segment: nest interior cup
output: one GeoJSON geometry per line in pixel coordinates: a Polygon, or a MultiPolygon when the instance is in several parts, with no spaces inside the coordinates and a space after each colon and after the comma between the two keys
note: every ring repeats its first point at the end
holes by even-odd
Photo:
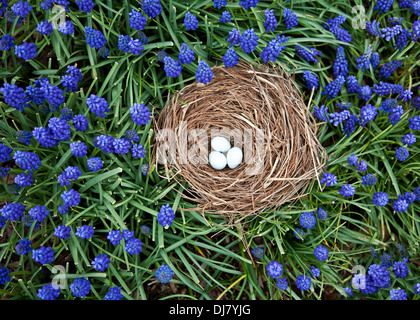
{"type": "Polygon", "coordinates": [[[156,137],[155,135],[154,161],[158,166],[163,165],[162,175],[169,179],[186,182],[186,191],[183,196],[198,204],[196,209],[203,212],[220,213],[232,221],[251,214],[256,214],[304,196],[308,191],[306,187],[319,175],[326,161],[326,153],[316,137],[317,130],[314,119],[305,104],[294,81],[281,69],[256,67],[242,60],[235,68],[227,68],[220,66],[212,68],[214,75],[212,81],[206,85],[195,82],[186,86],[171,97],[155,123],[156,137]],[[216,136],[223,136],[230,140],[232,147],[237,146],[243,150],[244,158],[241,164],[234,169],[215,170],[209,165],[208,156],[211,151],[210,140],[216,136]]]}

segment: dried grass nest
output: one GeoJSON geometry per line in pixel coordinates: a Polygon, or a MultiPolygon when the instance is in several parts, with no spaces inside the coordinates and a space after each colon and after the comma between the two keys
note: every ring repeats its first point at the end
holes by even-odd
{"type": "Polygon", "coordinates": [[[196,211],[222,214],[231,223],[250,215],[272,209],[285,203],[296,200],[308,193],[308,186],[317,179],[326,161],[326,152],[317,139],[317,128],[314,120],[303,100],[296,84],[282,68],[257,67],[242,60],[236,67],[227,69],[223,65],[212,68],[214,75],[212,81],[206,85],[195,82],[184,87],[170,98],[155,122],[154,164],[164,166],[161,176],[181,182],[186,182],[186,189],[181,195],[197,204],[196,211]],[[210,151],[210,138],[217,135],[231,139],[232,144],[241,148],[244,153],[244,161],[235,169],[214,170],[208,163],[208,155],[210,151]],[[221,130],[218,134],[212,135],[215,130],[221,130]]]}

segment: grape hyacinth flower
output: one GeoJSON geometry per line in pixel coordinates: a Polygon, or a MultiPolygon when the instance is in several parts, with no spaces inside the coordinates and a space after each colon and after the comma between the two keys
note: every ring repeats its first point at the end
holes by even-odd
{"type": "Polygon", "coordinates": [[[147,125],[149,121],[151,118],[151,114],[149,108],[143,104],[140,104],[136,103],[130,108],[130,112],[132,120],[132,121],[138,125],[147,125]]]}
{"type": "Polygon", "coordinates": [[[326,261],[328,257],[329,252],[327,248],[321,245],[318,245],[314,250],[314,254],[316,258],[320,261],[326,261]]]}
{"type": "Polygon", "coordinates": [[[251,251],[251,253],[256,259],[261,259],[263,257],[264,253],[264,248],[259,247],[257,247],[255,248],[251,251]]]}
{"type": "Polygon", "coordinates": [[[336,184],[337,182],[337,177],[333,174],[326,172],[323,175],[322,179],[320,181],[321,184],[326,183],[326,186],[332,186],[336,184]]]}
{"type": "Polygon", "coordinates": [[[127,241],[126,242],[125,248],[126,252],[132,255],[134,255],[139,254],[142,250],[142,243],[140,239],[134,238],[132,238],[127,241]]]}
{"type": "Polygon", "coordinates": [[[64,120],[60,118],[54,117],[53,117],[49,119],[48,124],[48,128],[50,129],[54,139],[58,141],[66,141],[70,139],[71,133],[70,128],[70,124],[68,123],[64,120]]]}
{"type": "Polygon", "coordinates": [[[403,289],[393,289],[389,291],[391,299],[392,300],[407,300],[407,292],[403,289]]]}
{"type": "Polygon", "coordinates": [[[65,191],[61,194],[61,197],[66,207],[71,207],[76,206],[80,203],[81,199],[80,194],[76,191],[73,189],[69,189],[71,190],[65,191]]]}
{"type": "Polygon", "coordinates": [[[87,164],[88,170],[93,171],[91,172],[96,172],[100,170],[101,169],[103,164],[102,160],[98,157],[92,157],[87,160],[87,164]]]}
{"type": "Polygon", "coordinates": [[[398,68],[404,64],[402,62],[398,60],[394,60],[394,61],[389,62],[380,67],[379,72],[379,77],[387,79],[394,73],[395,73],[398,68]]]}
{"type": "Polygon", "coordinates": [[[121,288],[119,287],[113,287],[109,289],[109,290],[104,297],[104,300],[121,300],[123,299],[123,295],[121,293],[121,288]]]}
{"type": "Polygon", "coordinates": [[[333,68],[333,76],[336,77],[340,76],[347,77],[348,71],[348,61],[345,56],[344,47],[341,46],[337,48],[336,57],[334,61],[333,68]]]}
{"type": "Polygon", "coordinates": [[[20,219],[24,216],[25,208],[24,204],[18,203],[11,203],[4,205],[0,210],[1,215],[7,220],[8,218],[11,222],[16,221],[20,219]]]}
{"type": "Polygon", "coordinates": [[[0,162],[5,162],[11,159],[11,154],[13,151],[14,150],[6,146],[2,143],[0,143],[0,162]]]}
{"type": "Polygon", "coordinates": [[[106,112],[109,112],[109,105],[107,101],[103,98],[92,94],[86,99],[86,103],[89,109],[98,117],[102,118],[107,117],[106,112]]]}
{"type": "Polygon", "coordinates": [[[162,283],[167,283],[171,281],[174,274],[171,268],[170,267],[163,264],[156,270],[155,275],[158,281],[162,283]]]}
{"type": "Polygon", "coordinates": [[[148,236],[150,233],[150,227],[146,226],[147,225],[142,225],[140,228],[141,235],[142,234],[148,236]]]}
{"type": "Polygon", "coordinates": [[[128,129],[123,137],[127,140],[134,143],[135,142],[137,142],[141,139],[136,131],[132,129],[128,129]]]}
{"type": "Polygon", "coordinates": [[[369,46],[366,52],[365,52],[359,56],[356,60],[357,66],[356,64],[356,69],[361,69],[362,71],[369,70],[372,65],[373,70],[374,69],[375,69],[374,65],[376,64],[374,60],[376,58],[374,58],[371,46],[369,46]]]}
{"type": "Polygon", "coordinates": [[[39,249],[33,250],[32,251],[32,257],[35,261],[40,263],[43,264],[47,264],[51,263],[54,259],[54,252],[52,248],[50,247],[41,246],[39,249]]]}
{"type": "Polygon", "coordinates": [[[405,102],[411,101],[412,99],[413,92],[409,89],[405,89],[407,90],[403,90],[399,97],[399,100],[405,102]]]}
{"type": "Polygon", "coordinates": [[[25,238],[23,238],[16,244],[15,249],[15,250],[17,254],[25,256],[26,255],[30,252],[32,252],[31,243],[32,245],[31,241],[25,238]]]}
{"type": "Polygon", "coordinates": [[[403,199],[399,198],[399,199],[393,202],[393,208],[395,212],[404,212],[408,210],[409,204],[405,199],[403,199]]]}
{"type": "Polygon", "coordinates": [[[235,48],[229,48],[224,55],[222,59],[223,59],[224,64],[225,68],[233,67],[237,65],[239,58],[239,56],[234,49],[235,48]]]}
{"type": "Polygon", "coordinates": [[[366,86],[361,86],[359,89],[359,98],[364,100],[367,101],[371,98],[372,94],[372,91],[370,86],[368,85],[364,85],[366,86]]]}
{"type": "Polygon", "coordinates": [[[366,31],[368,31],[368,33],[374,36],[379,37],[380,35],[380,30],[381,30],[380,26],[380,22],[375,19],[371,23],[370,21],[366,21],[366,31]]]}
{"type": "Polygon", "coordinates": [[[395,154],[396,158],[401,162],[402,162],[406,161],[409,157],[410,155],[408,149],[407,149],[404,147],[400,147],[396,150],[395,154]]]}
{"type": "Polygon", "coordinates": [[[92,48],[98,49],[104,46],[107,42],[104,36],[101,31],[94,29],[89,26],[85,26],[85,29],[86,43],[92,48]]]}
{"type": "Polygon", "coordinates": [[[400,94],[404,89],[402,85],[389,83],[387,82],[380,81],[379,84],[374,84],[373,87],[373,92],[374,92],[378,95],[383,96],[387,96],[393,94],[400,94]]]}
{"type": "Polygon", "coordinates": [[[239,3],[240,5],[244,7],[245,10],[247,10],[251,7],[256,7],[259,1],[260,0],[241,0],[239,3]]]}
{"type": "Polygon", "coordinates": [[[54,234],[57,238],[67,240],[70,235],[71,229],[69,226],[61,225],[55,229],[54,234]]]}
{"type": "Polygon", "coordinates": [[[352,75],[351,75],[346,78],[347,83],[347,92],[348,94],[359,93],[360,89],[360,87],[359,85],[356,77],[352,75]]]}
{"type": "Polygon", "coordinates": [[[76,130],[76,131],[80,131],[84,132],[88,129],[89,123],[87,119],[84,115],[80,114],[78,114],[74,116],[72,120],[73,120],[73,125],[76,130]]]}
{"type": "Polygon", "coordinates": [[[368,166],[367,162],[366,162],[363,160],[361,160],[359,164],[356,165],[356,167],[357,171],[364,172],[366,172],[368,166]]]}
{"type": "Polygon", "coordinates": [[[157,216],[158,223],[163,227],[166,229],[171,225],[175,217],[174,211],[172,209],[169,205],[170,204],[165,204],[167,205],[162,205],[160,210],[157,216]]]}
{"type": "Polygon", "coordinates": [[[137,55],[141,55],[144,50],[143,44],[141,40],[140,39],[136,39],[130,38],[129,42],[128,43],[128,48],[131,53],[137,55]]]}
{"type": "Polygon", "coordinates": [[[318,120],[328,122],[329,120],[329,118],[328,107],[326,107],[323,105],[319,106],[321,107],[314,106],[313,114],[318,120]]]}
{"type": "Polygon", "coordinates": [[[239,44],[241,40],[241,36],[239,31],[235,28],[233,28],[229,33],[229,38],[228,36],[227,40],[229,43],[229,47],[235,46],[235,45],[239,44]]]}
{"type": "Polygon", "coordinates": [[[362,176],[362,184],[365,185],[369,185],[371,186],[376,184],[377,180],[376,176],[373,174],[368,174],[364,176],[362,176]]]}
{"type": "Polygon", "coordinates": [[[22,188],[31,186],[34,181],[32,178],[32,173],[24,174],[26,173],[22,173],[18,175],[17,175],[14,180],[16,184],[20,186],[22,188]]]}
{"type": "Polygon", "coordinates": [[[289,29],[289,30],[298,25],[298,20],[299,20],[296,15],[290,9],[286,8],[285,8],[283,12],[284,22],[287,29],[289,29]]]}
{"type": "Polygon", "coordinates": [[[105,254],[99,254],[91,263],[94,269],[103,272],[107,269],[108,269],[110,261],[109,257],[105,254]]]}
{"type": "Polygon", "coordinates": [[[129,23],[130,27],[139,30],[144,30],[145,26],[146,26],[147,18],[140,12],[134,9],[133,8],[129,14],[129,23]]]}
{"type": "Polygon", "coordinates": [[[188,30],[196,30],[198,27],[198,21],[197,17],[193,15],[193,14],[188,11],[189,12],[186,12],[184,19],[184,25],[187,31],[188,30]]]}
{"type": "Polygon", "coordinates": [[[15,53],[18,57],[23,59],[24,60],[29,60],[35,58],[37,54],[37,48],[35,44],[33,43],[24,42],[20,45],[16,45],[15,48],[15,53]]]}
{"type": "Polygon", "coordinates": [[[383,207],[388,204],[389,200],[388,194],[385,192],[376,192],[378,193],[374,193],[373,196],[372,203],[378,206],[383,207]]]}
{"type": "Polygon", "coordinates": [[[72,293],[75,297],[84,298],[85,298],[90,291],[91,289],[91,284],[87,279],[83,278],[76,278],[70,285],[70,289],[72,293]]]}
{"type": "Polygon", "coordinates": [[[228,12],[230,11],[223,11],[219,20],[220,22],[224,23],[231,22],[232,15],[228,12]]]}
{"type": "Polygon", "coordinates": [[[37,29],[36,30],[41,34],[48,35],[52,33],[53,29],[52,23],[45,20],[46,21],[42,21],[37,25],[37,29]]]}
{"type": "Polygon", "coordinates": [[[266,266],[267,275],[270,276],[275,279],[276,278],[281,276],[283,272],[283,266],[278,262],[273,260],[268,264],[266,266]]]}
{"type": "Polygon", "coordinates": [[[86,13],[90,13],[93,8],[95,5],[92,0],[76,0],[76,4],[78,5],[79,10],[80,10],[86,13]]]}
{"type": "Polygon", "coordinates": [[[75,30],[74,29],[74,25],[70,19],[59,24],[58,28],[57,30],[62,33],[68,35],[74,34],[75,30]]]}
{"type": "Polygon", "coordinates": [[[126,139],[123,138],[113,139],[113,144],[114,152],[120,154],[124,155],[124,154],[128,153],[131,147],[131,142],[126,139]]]}
{"type": "Polygon", "coordinates": [[[120,231],[116,230],[112,230],[108,232],[107,239],[114,245],[119,245],[123,237],[123,235],[120,231]]]}
{"type": "Polygon", "coordinates": [[[0,39],[0,50],[9,51],[10,49],[15,47],[14,41],[14,37],[9,34],[4,34],[0,39]]]}
{"type": "Polygon", "coordinates": [[[373,282],[373,285],[379,288],[386,288],[390,286],[391,282],[390,272],[384,266],[376,264],[373,264],[369,266],[368,273],[372,282],[373,282]]]}
{"type": "Polygon", "coordinates": [[[318,89],[319,84],[319,80],[317,76],[309,71],[310,70],[306,70],[303,72],[303,76],[305,83],[306,87],[310,89],[314,88],[315,90],[318,89]]]}
{"type": "Polygon", "coordinates": [[[264,22],[264,26],[266,29],[266,33],[269,33],[270,31],[274,32],[276,27],[277,27],[277,20],[273,12],[273,9],[266,9],[264,12],[264,16],[265,20],[264,22]]]}
{"type": "Polygon", "coordinates": [[[420,130],[420,116],[416,116],[409,118],[409,129],[416,131],[420,130]]]}
{"type": "Polygon", "coordinates": [[[214,0],[214,8],[218,8],[219,10],[222,6],[226,6],[227,4],[227,0],[214,0]]]}
{"type": "Polygon", "coordinates": [[[49,210],[47,210],[45,206],[36,205],[35,207],[31,208],[28,212],[28,213],[33,220],[37,220],[39,222],[43,222],[48,215],[49,214],[49,210]]]}
{"type": "Polygon", "coordinates": [[[299,275],[298,277],[297,275],[296,284],[297,288],[303,291],[309,290],[311,286],[312,282],[309,276],[303,275],[299,275]]]}
{"type": "Polygon", "coordinates": [[[168,56],[167,55],[164,59],[164,70],[167,76],[174,78],[180,76],[182,71],[183,66],[180,63],[180,62],[168,56]]]}
{"type": "Polygon", "coordinates": [[[299,228],[295,228],[294,233],[295,238],[299,240],[303,239],[305,235],[305,231],[304,230],[299,228]]]}
{"type": "Polygon", "coordinates": [[[306,46],[295,45],[295,48],[298,54],[307,61],[309,62],[313,62],[315,63],[319,61],[316,58],[316,56],[322,54],[322,52],[313,48],[309,48],[306,46]]]}
{"type": "Polygon", "coordinates": [[[118,41],[117,43],[119,50],[121,50],[127,53],[127,52],[131,51],[130,50],[128,46],[128,44],[130,40],[130,39],[129,35],[121,35],[118,37],[118,41]]]}
{"type": "Polygon", "coordinates": [[[255,49],[258,44],[258,37],[255,33],[254,29],[252,27],[251,29],[245,30],[241,36],[240,37],[240,42],[239,44],[245,53],[250,53],[255,49]]]}
{"type": "Polygon", "coordinates": [[[181,47],[179,52],[178,59],[182,64],[188,64],[195,60],[194,52],[186,43],[182,43],[181,47]]]}
{"type": "Polygon", "coordinates": [[[390,27],[386,27],[382,29],[381,30],[381,36],[385,41],[389,41],[394,38],[402,32],[403,28],[401,25],[397,25],[390,27]]]}
{"type": "MultiPolygon", "coordinates": [[[[9,174],[7,173],[12,169],[9,167],[0,167],[0,176],[4,178],[5,177],[9,174]]],[[[0,228],[1,230],[1,226],[0,228]]]]}
{"type": "Polygon", "coordinates": [[[409,271],[407,264],[403,261],[398,261],[394,263],[392,267],[393,269],[393,271],[396,277],[399,278],[405,279],[408,275],[409,271]]]}
{"type": "Polygon", "coordinates": [[[205,84],[209,83],[212,80],[213,76],[213,72],[209,66],[204,60],[200,60],[198,64],[198,69],[196,70],[196,74],[195,76],[198,82],[205,84]]]}
{"type": "Polygon", "coordinates": [[[24,1],[20,0],[20,1],[11,6],[11,9],[14,14],[19,17],[23,19],[26,18],[29,13],[32,9],[32,7],[29,3],[29,1],[24,1]]]}
{"type": "Polygon", "coordinates": [[[70,145],[71,152],[74,156],[82,158],[87,155],[87,147],[85,143],[83,142],[71,142],[70,145]]]}
{"type": "Polygon", "coordinates": [[[328,218],[328,214],[323,208],[319,207],[317,210],[316,215],[319,220],[324,220],[328,218]]]}
{"type": "Polygon", "coordinates": [[[94,229],[92,226],[88,225],[83,225],[79,228],[77,228],[75,235],[81,238],[82,239],[87,239],[91,238],[94,234],[94,229]]]}
{"type": "Polygon", "coordinates": [[[320,275],[320,269],[313,266],[311,266],[311,270],[312,271],[308,272],[310,276],[315,277],[313,278],[318,278],[320,275]]]}
{"type": "Polygon", "coordinates": [[[329,117],[329,122],[333,124],[334,126],[338,126],[340,124],[344,121],[348,119],[351,114],[348,110],[344,110],[340,112],[335,112],[330,114],[329,117]]]}
{"type": "Polygon", "coordinates": [[[63,86],[66,90],[68,92],[76,92],[78,89],[78,83],[82,81],[83,76],[80,70],[75,66],[68,66],[66,70],[66,75],[62,76],[61,80],[60,81],[63,86]]]}
{"type": "Polygon", "coordinates": [[[403,135],[403,139],[402,137],[401,142],[405,145],[409,146],[413,145],[416,141],[416,137],[413,133],[409,133],[405,135],[403,135]]]}
{"type": "Polygon", "coordinates": [[[347,185],[343,185],[339,190],[339,193],[344,197],[351,197],[353,196],[355,192],[355,188],[351,185],[349,184],[345,184],[347,185]]]}
{"type": "Polygon", "coordinates": [[[94,142],[94,146],[99,148],[105,153],[110,153],[114,152],[114,149],[113,144],[114,138],[111,136],[105,135],[102,135],[95,137],[93,141],[94,142]]]}
{"type": "Polygon", "coordinates": [[[29,99],[24,90],[16,85],[11,85],[3,82],[3,86],[0,90],[3,94],[4,101],[9,105],[21,112],[22,112],[24,107],[28,107],[29,106],[28,101],[29,99]]]}
{"type": "Polygon", "coordinates": [[[399,49],[400,53],[406,46],[410,35],[410,31],[406,29],[402,29],[401,33],[399,34],[395,40],[395,47],[399,49]]]}
{"type": "Polygon", "coordinates": [[[310,229],[314,228],[316,224],[316,218],[313,212],[303,212],[300,216],[300,220],[299,218],[300,224],[303,228],[310,229]]]}
{"type": "Polygon", "coordinates": [[[60,288],[55,286],[51,283],[49,283],[45,285],[38,289],[37,296],[42,300],[56,300],[59,296],[60,292],[60,288]]]}
{"type": "Polygon", "coordinates": [[[131,154],[133,158],[144,158],[146,151],[141,144],[133,144],[133,146],[131,148],[131,154]]]}
{"type": "Polygon", "coordinates": [[[379,13],[384,14],[382,13],[387,13],[390,9],[391,8],[393,3],[394,3],[394,0],[378,0],[376,3],[376,7],[375,5],[374,10],[379,10],[379,13]]]}
{"type": "Polygon", "coordinates": [[[268,63],[268,61],[270,61],[274,62],[277,58],[280,53],[286,48],[285,43],[288,41],[289,37],[285,37],[284,35],[278,35],[277,37],[273,38],[260,54],[260,58],[265,62],[263,63],[268,63]]]}
{"type": "Polygon", "coordinates": [[[13,159],[15,159],[15,163],[21,168],[24,170],[32,171],[36,171],[39,167],[41,164],[41,162],[38,155],[32,152],[27,151],[23,151],[17,150],[14,154],[13,159]]]}
{"type": "Polygon", "coordinates": [[[375,106],[370,104],[367,104],[361,108],[360,113],[361,119],[363,120],[363,124],[372,121],[376,118],[377,114],[377,110],[375,106]]]}
{"type": "Polygon", "coordinates": [[[159,0],[143,0],[142,4],[142,8],[147,15],[152,19],[156,18],[161,12],[162,8],[162,7],[159,0]]]}
{"type": "Polygon", "coordinates": [[[287,278],[280,278],[280,277],[276,279],[276,287],[283,291],[288,289],[288,283],[287,278]]]}
{"type": "Polygon", "coordinates": [[[340,75],[331,82],[326,85],[323,92],[322,91],[322,95],[326,95],[329,99],[335,98],[341,90],[345,82],[346,81],[344,77],[340,75]]]}

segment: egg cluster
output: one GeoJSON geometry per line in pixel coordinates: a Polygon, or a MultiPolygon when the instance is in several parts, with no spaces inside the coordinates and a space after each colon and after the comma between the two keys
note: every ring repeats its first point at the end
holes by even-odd
{"type": "Polygon", "coordinates": [[[211,145],[212,151],[209,155],[209,162],[212,167],[217,170],[222,170],[227,166],[231,169],[236,168],[242,161],[243,157],[243,153],[241,149],[237,147],[231,147],[230,142],[225,138],[220,136],[216,136],[211,141],[211,145]]]}

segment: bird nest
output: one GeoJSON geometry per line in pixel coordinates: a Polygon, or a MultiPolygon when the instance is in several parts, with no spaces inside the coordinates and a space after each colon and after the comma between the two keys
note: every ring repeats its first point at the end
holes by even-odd
{"type": "Polygon", "coordinates": [[[156,137],[154,149],[154,163],[165,168],[157,171],[168,180],[174,179],[186,187],[182,195],[196,204],[197,211],[221,214],[231,222],[252,214],[257,214],[298,199],[308,193],[310,188],[324,166],[326,159],[326,152],[317,139],[317,127],[312,116],[304,102],[294,81],[280,68],[258,68],[241,60],[236,67],[228,69],[222,66],[212,68],[214,75],[212,81],[206,85],[196,82],[189,84],[171,97],[155,122],[156,137]],[[234,169],[215,170],[209,165],[208,156],[211,150],[210,141],[214,136],[223,136],[230,140],[232,145],[242,149],[244,155],[242,163],[234,169]]]}

